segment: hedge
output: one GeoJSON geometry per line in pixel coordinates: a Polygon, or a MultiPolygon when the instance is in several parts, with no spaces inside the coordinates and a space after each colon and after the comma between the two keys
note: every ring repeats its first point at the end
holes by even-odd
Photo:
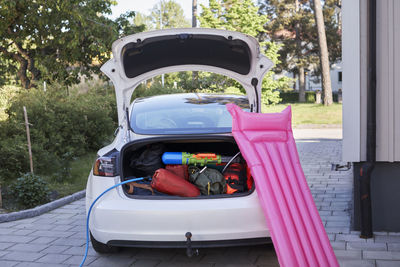
{"type": "MultiPolygon", "coordinates": [[[[299,101],[299,92],[297,91],[291,91],[287,92],[280,92],[281,102],[279,103],[298,103],[299,101]]],[[[314,91],[306,91],[306,103],[315,103],[316,99],[316,92],[314,91]]],[[[333,92],[332,94],[333,98],[333,102],[338,102],[338,94],[337,92],[333,92]]]]}

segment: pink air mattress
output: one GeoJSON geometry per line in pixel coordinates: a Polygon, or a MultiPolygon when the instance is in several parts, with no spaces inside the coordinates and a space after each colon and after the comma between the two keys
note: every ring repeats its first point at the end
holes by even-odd
{"type": "Polygon", "coordinates": [[[280,113],[270,114],[250,113],[242,111],[239,107],[233,104],[227,104],[227,108],[233,118],[232,132],[242,154],[250,168],[255,182],[258,196],[265,215],[280,265],[284,267],[309,266],[339,266],[306,181],[299,159],[291,127],[291,108],[289,107],[280,113]]]}

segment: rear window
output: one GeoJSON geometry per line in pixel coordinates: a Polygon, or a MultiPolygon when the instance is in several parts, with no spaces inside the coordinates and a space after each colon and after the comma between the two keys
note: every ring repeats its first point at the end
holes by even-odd
{"type": "Polygon", "coordinates": [[[136,100],[132,108],[131,119],[131,126],[135,133],[142,134],[187,134],[210,133],[226,133],[231,132],[232,122],[231,116],[225,106],[228,103],[235,103],[247,111],[249,106],[247,98],[242,96],[201,95],[197,94],[191,94],[187,95],[171,95],[159,96],[136,100]]]}

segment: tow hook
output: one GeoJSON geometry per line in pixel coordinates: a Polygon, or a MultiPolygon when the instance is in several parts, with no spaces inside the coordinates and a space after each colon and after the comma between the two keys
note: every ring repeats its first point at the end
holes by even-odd
{"type": "Polygon", "coordinates": [[[186,253],[187,257],[191,258],[194,255],[198,256],[199,254],[199,253],[198,249],[192,249],[191,242],[192,233],[191,232],[187,232],[185,235],[186,239],[187,237],[186,244],[186,253]]]}

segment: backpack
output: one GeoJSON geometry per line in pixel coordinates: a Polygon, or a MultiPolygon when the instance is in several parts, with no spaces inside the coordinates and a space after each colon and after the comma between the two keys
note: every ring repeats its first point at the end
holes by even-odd
{"type": "Polygon", "coordinates": [[[202,195],[213,195],[222,194],[226,192],[226,184],[225,177],[217,170],[205,167],[201,169],[195,166],[189,166],[189,181],[198,187],[202,195]]]}
{"type": "Polygon", "coordinates": [[[247,181],[247,177],[245,168],[243,164],[237,163],[232,163],[224,172],[223,174],[226,180],[227,186],[227,194],[246,192],[249,190],[247,181]]]}

